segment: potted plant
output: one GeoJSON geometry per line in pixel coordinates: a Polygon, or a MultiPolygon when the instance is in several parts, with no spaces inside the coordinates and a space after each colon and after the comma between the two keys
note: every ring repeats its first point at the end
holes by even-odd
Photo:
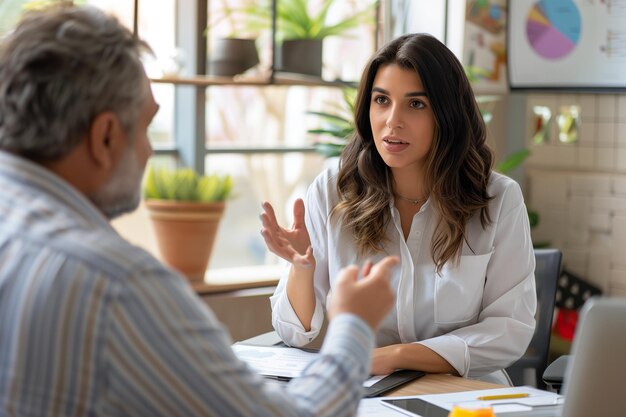
{"type": "Polygon", "coordinates": [[[329,10],[335,0],[324,0],[317,14],[310,14],[307,0],[277,0],[277,37],[280,43],[280,47],[275,49],[277,54],[276,61],[277,69],[282,71],[299,73],[316,76],[321,76],[322,69],[323,39],[329,36],[337,36],[373,17],[370,7],[332,25],[326,24],[329,10]]]}
{"type": "MultiPolygon", "coordinates": [[[[310,1],[304,0],[276,0],[276,23],[277,27],[276,40],[281,46],[274,48],[276,55],[276,70],[298,73],[321,77],[323,39],[329,36],[338,36],[368,20],[373,18],[372,7],[367,8],[333,24],[327,24],[329,11],[335,0],[321,0],[321,4],[316,13],[311,13],[310,1]]],[[[248,16],[249,25],[256,30],[267,29],[272,21],[272,9],[270,1],[255,1],[251,5],[238,9],[230,9],[230,13],[238,11],[248,16]]]]}
{"type": "Polygon", "coordinates": [[[232,180],[230,176],[201,176],[188,168],[173,170],[149,168],[144,185],[144,199],[156,236],[158,248],[164,261],[183,274],[192,282],[203,282],[209,261],[219,224],[225,208],[225,201],[230,195],[232,188],[232,180]]]}
{"type": "Polygon", "coordinates": [[[261,29],[269,27],[269,21],[266,16],[249,14],[245,16],[238,16],[237,10],[222,6],[214,11],[215,17],[206,29],[205,34],[209,41],[209,57],[207,70],[209,75],[230,76],[240,74],[253,67],[259,63],[259,55],[257,49],[256,40],[261,29]],[[210,36],[210,30],[228,34],[224,36],[210,36]]]}

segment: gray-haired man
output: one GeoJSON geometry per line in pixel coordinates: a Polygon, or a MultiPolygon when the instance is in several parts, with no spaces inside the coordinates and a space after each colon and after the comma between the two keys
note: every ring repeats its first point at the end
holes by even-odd
{"type": "Polygon", "coordinates": [[[137,207],[142,173],[151,152],[146,130],[158,109],[139,58],[146,46],[116,21],[93,8],[59,7],[29,14],[0,45],[0,297],[0,416],[254,416],[353,415],[360,397],[362,380],[367,377],[374,330],[394,303],[388,280],[397,258],[387,258],[364,272],[368,279],[357,280],[358,270],[354,265],[343,270],[329,310],[332,318],[321,357],[300,377],[284,388],[268,384],[234,357],[227,334],[182,278],[144,251],[125,242],[111,227],[108,219],[137,207]]]}

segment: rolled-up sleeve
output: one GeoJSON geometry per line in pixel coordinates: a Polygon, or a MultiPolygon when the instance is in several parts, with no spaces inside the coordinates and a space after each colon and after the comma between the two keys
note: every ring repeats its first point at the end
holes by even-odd
{"type": "Polygon", "coordinates": [[[324,322],[326,299],[330,290],[328,251],[327,214],[331,205],[329,201],[327,188],[325,184],[328,182],[327,173],[323,173],[309,188],[305,200],[305,220],[316,262],[316,267],[314,275],[315,308],[311,323],[311,331],[305,331],[288,298],[287,291],[287,282],[291,265],[287,263],[278,285],[273,295],[270,299],[272,311],[272,323],[274,328],[285,343],[291,346],[300,347],[307,344],[316,338],[319,334],[324,322]]]}

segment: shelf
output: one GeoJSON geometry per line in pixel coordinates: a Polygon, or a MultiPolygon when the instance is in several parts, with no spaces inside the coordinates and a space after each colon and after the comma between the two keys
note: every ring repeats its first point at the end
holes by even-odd
{"type": "Polygon", "coordinates": [[[230,147],[223,147],[219,146],[217,147],[207,147],[206,152],[208,154],[272,154],[279,153],[277,154],[294,153],[312,153],[316,152],[316,148],[314,146],[298,147],[230,147]]]}
{"type": "Polygon", "coordinates": [[[339,80],[333,81],[327,81],[318,77],[301,74],[281,72],[275,72],[273,79],[270,77],[253,77],[237,76],[233,77],[221,76],[213,76],[199,75],[191,77],[175,77],[171,76],[158,78],[151,78],[152,82],[157,83],[179,85],[188,85],[200,87],[219,86],[268,86],[272,85],[293,86],[345,87],[355,87],[357,82],[352,82],[339,80]]]}
{"type": "Polygon", "coordinates": [[[233,268],[217,269],[207,271],[204,281],[200,282],[195,282],[191,284],[196,293],[201,294],[206,294],[247,289],[257,289],[267,287],[272,287],[269,293],[273,293],[274,288],[277,284],[282,272],[284,268],[282,265],[262,265],[233,268]]]}

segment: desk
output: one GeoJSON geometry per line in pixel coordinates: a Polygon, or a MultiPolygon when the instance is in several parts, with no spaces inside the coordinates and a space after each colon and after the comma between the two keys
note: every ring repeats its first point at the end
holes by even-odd
{"type": "Polygon", "coordinates": [[[445,374],[428,374],[423,377],[409,383],[385,395],[390,397],[397,396],[402,396],[444,393],[488,389],[503,388],[504,386],[492,383],[477,380],[473,380],[445,374]]]}

